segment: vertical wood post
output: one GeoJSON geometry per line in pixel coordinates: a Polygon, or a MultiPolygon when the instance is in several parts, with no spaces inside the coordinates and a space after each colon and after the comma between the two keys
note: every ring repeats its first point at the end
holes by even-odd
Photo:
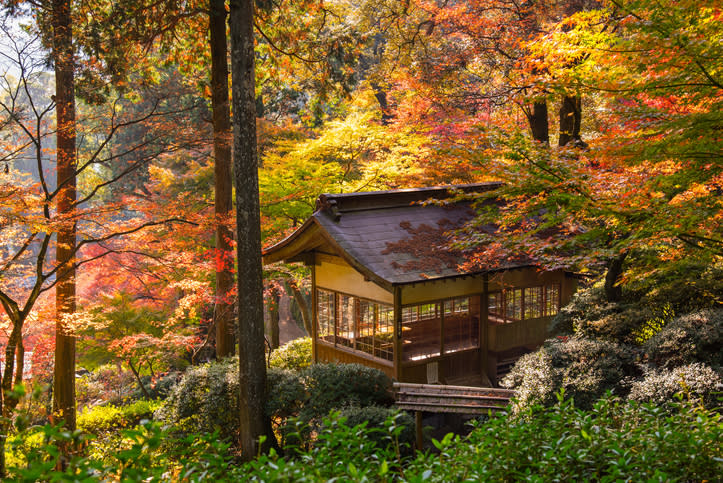
{"type": "Polygon", "coordinates": [[[318,299],[316,285],[316,265],[315,254],[311,267],[311,278],[312,282],[311,291],[311,298],[312,330],[311,334],[312,340],[312,359],[313,363],[318,363],[318,352],[317,348],[318,334],[318,299]]]}
{"type": "Polygon", "coordinates": [[[488,330],[489,308],[489,287],[488,274],[483,274],[483,290],[480,303],[480,322],[479,326],[480,334],[480,343],[481,351],[480,370],[481,374],[484,374],[485,378],[488,377],[488,330]]]}
{"type": "Polygon", "coordinates": [[[423,450],[423,446],[424,442],[423,437],[423,415],[422,411],[415,411],[415,418],[416,440],[416,447],[417,451],[423,450]]]}
{"type": "Polygon", "coordinates": [[[402,316],[401,287],[396,285],[393,287],[394,335],[393,339],[394,345],[394,378],[398,381],[402,382],[402,368],[401,364],[402,358],[402,316]]]}

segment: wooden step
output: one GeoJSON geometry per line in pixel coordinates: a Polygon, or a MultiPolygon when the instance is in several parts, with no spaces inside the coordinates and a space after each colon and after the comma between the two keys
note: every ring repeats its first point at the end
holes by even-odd
{"type": "Polygon", "coordinates": [[[500,410],[507,406],[510,398],[514,396],[514,391],[486,387],[486,388],[467,386],[436,385],[424,384],[395,383],[394,385],[396,404],[400,409],[430,412],[476,414],[485,414],[490,410],[500,410]]]}

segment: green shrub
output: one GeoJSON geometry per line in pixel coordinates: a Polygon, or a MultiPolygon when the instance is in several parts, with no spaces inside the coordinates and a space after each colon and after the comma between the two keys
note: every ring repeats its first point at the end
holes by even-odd
{"type": "Polygon", "coordinates": [[[696,363],[679,367],[674,369],[649,372],[643,379],[633,382],[629,396],[629,399],[637,401],[661,405],[675,401],[674,394],[681,393],[687,397],[701,400],[705,404],[711,405],[715,403],[714,393],[720,391],[719,387],[722,382],[721,377],[711,368],[701,363],[696,363]]]}
{"type": "Polygon", "coordinates": [[[122,371],[119,366],[113,364],[106,364],[98,367],[88,374],[77,379],[76,384],[76,394],[78,405],[83,406],[97,404],[100,402],[109,402],[115,404],[121,404],[126,398],[130,397],[137,388],[137,383],[131,371],[122,371]]]}
{"type": "MultiPolygon", "coordinates": [[[[10,480],[22,482],[49,481],[182,481],[187,482],[230,481],[241,476],[230,477],[230,455],[227,445],[217,440],[217,435],[193,435],[172,445],[165,443],[174,436],[157,424],[147,422],[140,426],[120,431],[115,440],[123,442],[113,451],[106,451],[104,460],[92,455],[77,453],[65,463],[63,471],[56,470],[60,456],[59,447],[69,445],[76,448],[82,448],[86,442],[84,435],[77,431],[72,433],[60,427],[46,426],[34,429],[40,436],[44,444],[39,448],[33,447],[26,453],[26,464],[8,467],[10,480]]],[[[26,438],[26,432],[19,437],[26,438]]]]}
{"type": "Polygon", "coordinates": [[[5,449],[5,463],[7,468],[20,467],[28,465],[27,456],[32,453],[41,451],[45,447],[44,432],[35,426],[12,436],[8,437],[5,449]]]}
{"type": "Polygon", "coordinates": [[[349,406],[388,406],[393,403],[391,379],[381,371],[358,364],[315,364],[301,372],[301,378],[308,394],[307,398],[299,415],[302,420],[317,423],[331,411],[336,410],[349,406]]]}
{"type": "MultiPolygon", "coordinates": [[[[270,369],[267,373],[267,402],[266,411],[283,442],[292,428],[287,426],[291,418],[297,418],[302,426],[309,425],[316,427],[331,410],[344,408],[348,406],[391,405],[391,381],[383,372],[360,365],[331,365],[312,365],[299,373],[282,369],[270,369]]],[[[155,415],[156,419],[172,424],[183,433],[219,431],[221,438],[232,440],[238,430],[238,368],[234,360],[224,360],[189,369],[155,415]]]]}
{"type": "Polygon", "coordinates": [[[723,308],[716,308],[703,310],[676,318],[671,322],[664,326],[661,331],[646,341],[643,348],[652,363],[659,367],[670,368],[696,362],[701,362],[719,368],[723,365],[723,313],[723,308]]]}
{"type": "Polygon", "coordinates": [[[656,263],[656,269],[653,273],[637,277],[632,273],[631,281],[626,286],[626,300],[654,307],[658,307],[666,304],[670,305],[675,313],[680,314],[695,312],[705,308],[712,308],[723,303],[723,291],[721,291],[721,280],[723,280],[723,261],[702,257],[690,257],[671,263],[656,263]]]}
{"type": "Polygon", "coordinates": [[[579,407],[588,408],[606,392],[611,391],[618,395],[625,396],[629,390],[628,381],[642,372],[635,363],[639,355],[634,347],[603,340],[593,340],[578,336],[567,338],[549,340],[536,352],[523,356],[504,379],[500,385],[517,390],[517,397],[514,408],[517,412],[536,403],[548,405],[554,402],[554,396],[560,389],[564,389],[566,396],[573,398],[579,407]]]}
{"type": "MultiPolygon", "coordinates": [[[[155,377],[147,376],[142,376],[141,379],[148,394],[151,399],[164,399],[168,397],[171,391],[179,381],[183,373],[177,371],[173,371],[155,377]]],[[[145,399],[146,395],[141,389],[136,387],[136,388],[129,396],[130,399],[136,400],[145,399]]]]}
{"type": "Polygon", "coordinates": [[[554,335],[576,335],[584,338],[631,344],[635,344],[635,334],[651,320],[656,319],[660,314],[652,308],[641,304],[637,301],[632,303],[611,303],[606,301],[602,284],[599,283],[590,288],[577,292],[570,301],[553,319],[550,326],[550,333],[554,335]]]}
{"type": "Polygon", "coordinates": [[[238,386],[239,382],[238,365],[230,358],[221,361],[188,368],[181,379],[155,414],[156,419],[175,425],[177,429],[186,432],[211,433],[218,430],[222,439],[232,440],[238,432],[238,386]]]}
{"type": "Polygon", "coordinates": [[[687,404],[677,405],[670,414],[658,407],[622,402],[618,399],[608,397],[598,401],[590,411],[576,409],[569,399],[561,402],[550,408],[534,407],[519,417],[497,416],[473,430],[467,438],[448,436],[436,443],[438,453],[420,453],[415,460],[404,468],[404,480],[441,482],[466,481],[717,481],[723,471],[723,452],[720,441],[722,419],[720,414],[687,404]]]}
{"type": "Polygon", "coordinates": [[[557,404],[550,408],[532,407],[519,416],[497,414],[478,426],[466,437],[448,435],[434,443],[437,452],[418,452],[413,460],[402,457],[394,445],[378,445],[377,433],[384,431],[392,441],[399,439],[403,427],[390,418],[385,422],[383,430],[351,425],[336,413],[322,422],[315,445],[286,459],[273,452],[241,465],[233,465],[227,445],[219,443],[216,435],[190,435],[169,449],[163,443],[172,436],[158,425],[148,424],[120,432],[129,444],[102,463],[82,455],[74,457],[63,472],[56,470],[60,444],[80,440],[79,435],[49,426],[39,428],[44,445],[31,447],[25,456],[28,464],[9,468],[12,481],[304,481],[308,482],[349,481],[449,482],[457,481],[718,481],[723,471],[723,450],[719,442],[723,420],[720,414],[686,402],[665,409],[635,402],[622,403],[619,398],[604,397],[588,412],[577,408],[560,394],[557,404]]]}
{"type": "Polygon", "coordinates": [[[293,370],[297,371],[305,368],[311,365],[312,361],[312,341],[310,337],[305,337],[293,340],[273,351],[270,358],[270,365],[272,368],[293,370]]]}
{"type": "Polygon", "coordinates": [[[364,424],[367,429],[375,429],[379,431],[370,431],[368,437],[374,441],[378,447],[384,447],[390,445],[398,445],[402,454],[411,456],[415,438],[415,422],[412,416],[405,412],[401,412],[397,409],[375,406],[366,406],[364,407],[352,407],[344,408],[340,413],[344,420],[344,424],[351,428],[364,424]],[[387,430],[389,420],[393,421],[395,426],[402,428],[394,441],[387,430]]]}
{"type": "Polygon", "coordinates": [[[77,420],[77,428],[82,431],[88,433],[97,434],[110,431],[110,430],[123,425],[123,419],[121,410],[117,407],[111,404],[104,406],[98,406],[89,409],[78,415],[77,420]]]}
{"type": "Polygon", "coordinates": [[[156,401],[140,400],[131,404],[123,406],[115,406],[111,404],[103,406],[98,406],[88,409],[77,416],[77,429],[83,432],[97,435],[103,433],[109,432],[118,428],[125,428],[134,426],[144,419],[152,419],[154,412],[160,407],[160,403],[156,401]]]}

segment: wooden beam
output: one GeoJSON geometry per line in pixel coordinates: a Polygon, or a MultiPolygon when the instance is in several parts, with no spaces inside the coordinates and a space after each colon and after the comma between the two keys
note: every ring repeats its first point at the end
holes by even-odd
{"type": "Polygon", "coordinates": [[[419,451],[423,450],[423,446],[424,442],[423,437],[423,411],[415,411],[415,416],[416,438],[416,450],[419,451]]]}
{"type": "Polygon", "coordinates": [[[402,298],[402,287],[397,285],[393,286],[393,301],[394,333],[393,340],[394,348],[393,352],[394,368],[394,377],[397,381],[401,381],[402,376],[401,372],[402,368],[402,306],[401,302],[402,298]]]}
{"type": "Polygon", "coordinates": [[[312,306],[311,311],[312,309],[312,360],[314,363],[318,363],[318,352],[317,348],[318,334],[318,305],[316,283],[316,265],[312,262],[311,268],[312,290],[311,298],[312,306]]]}

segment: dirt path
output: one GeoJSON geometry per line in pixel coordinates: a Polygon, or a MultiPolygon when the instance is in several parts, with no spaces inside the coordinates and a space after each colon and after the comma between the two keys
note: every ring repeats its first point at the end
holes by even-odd
{"type": "Polygon", "coordinates": [[[306,336],[306,332],[294,319],[291,313],[290,306],[292,299],[286,294],[282,294],[281,297],[279,307],[279,336],[280,344],[283,345],[292,340],[306,336]]]}

